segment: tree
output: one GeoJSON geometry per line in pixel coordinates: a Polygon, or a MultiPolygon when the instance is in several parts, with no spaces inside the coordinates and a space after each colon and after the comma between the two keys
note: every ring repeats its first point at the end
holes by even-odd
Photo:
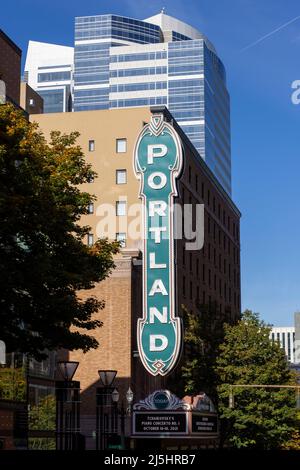
{"type": "Polygon", "coordinates": [[[277,342],[273,342],[269,339],[270,329],[264,322],[260,320],[258,315],[246,310],[243,315],[241,321],[236,325],[226,325],[224,341],[220,346],[216,366],[216,372],[219,378],[219,402],[218,407],[221,420],[222,438],[237,448],[250,447],[265,449],[279,448],[284,442],[288,440],[294,431],[296,414],[295,405],[295,392],[287,389],[255,388],[234,388],[234,408],[229,408],[229,398],[230,388],[228,384],[263,384],[278,385],[295,384],[295,378],[293,373],[289,368],[283,351],[277,342]]]}
{"type": "Polygon", "coordinates": [[[0,400],[25,401],[26,399],[26,387],[25,372],[24,367],[13,368],[9,367],[1,367],[0,372],[0,400]]]}
{"type": "Polygon", "coordinates": [[[284,450],[289,450],[300,451],[300,413],[298,409],[297,412],[295,424],[295,428],[289,439],[285,442],[283,443],[282,448],[284,450]]]}
{"type": "MultiPolygon", "coordinates": [[[[40,398],[39,404],[31,405],[29,409],[28,420],[29,430],[31,431],[35,430],[40,431],[56,431],[56,400],[54,395],[48,395],[41,399],[40,398]]],[[[34,450],[55,450],[56,446],[55,437],[29,437],[29,449],[34,450]]]]}
{"type": "Polygon", "coordinates": [[[80,299],[80,290],[93,288],[96,283],[106,278],[114,267],[113,256],[119,249],[119,243],[100,239],[92,248],[84,245],[84,239],[91,228],[79,224],[80,217],[88,212],[88,205],[95,199],[90,194],[81,190],[79,186],[97,175],[85,161],[81,148],[76,144],[77,132],[66,135],[53,131],[48,144],[36,124],[29,123],[23,112],[8,104],[0,106],[0,275],[1,295],[0,299],[1,337],[6,343],[8,351],[18,351],[27,353],[39,360],[44,357],[43,351],[60,348],[89,350],[98,346],[97,340],[84,332],[101,326],[101,321],[92,318],[93,314],[104,306],[102,301],[91,295],[84,300],[80,299]]]}
{"type": "Polygon", "coordinates": [[[217,405],[217,392],[218,378],[216,374],[216,362],[219,346],[224,338],[224,324],[227,316],[219,311],[217,304],[213,302],[209,305],[201,305],[197,314],[188,312],[186,308],[183,308],[184,316],[184,356],[179,376],[182,378],[181,393],[196,394],[203,390],[217,405]]]}
{"type": "Polygon", "coordinates": [[[31,405],[29,412],[29,430],[56,430],[56,400],[54,395],[48,395],[38,401],[40,402],[36,405],[31,405]]]}

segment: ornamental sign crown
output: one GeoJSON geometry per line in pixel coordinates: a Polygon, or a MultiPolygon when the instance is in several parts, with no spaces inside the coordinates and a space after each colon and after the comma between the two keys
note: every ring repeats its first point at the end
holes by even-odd
{"type": "Polygon", "coordinates": [[[137,140],[134,157],[134,169],[136,177],[140,180],[140,196],[142,200],[143,214],[143,317],[138,320],[137,331],[138,347],[140,356],[144,366],[150,374],[165,376],[170,372],[175,365],[181,349],[181,318],[176,317],[175,306],[174,239],[174,213],[173,209],[174,197],[177,196],[176,181],[181,172],[183,163],[181,142],[178,135],[170,124],[164,121],[162,114],[152,115],[150,124],[145,125],[137,140]]]}

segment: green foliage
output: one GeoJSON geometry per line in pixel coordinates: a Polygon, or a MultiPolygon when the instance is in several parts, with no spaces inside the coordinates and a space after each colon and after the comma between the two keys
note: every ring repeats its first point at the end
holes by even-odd
{"type": "Polygon", "coordinates": [[[0,367],[0,399],[18,401],[26,401],[26,387],[25,372],[23,367],[17,368],[0,367]]]}
{"type": "Polygon", "coordinates": [[[32,437],[28,439],[28,446],[29,450],[56,450],[56,442],[55,438],[48,438],[32,437]]]}
{"type": "Polygon", "coordinates": [[[285,442],[283,443],[282,448],[284,450],[289,450],[300,451],[300,411],[298,410],[296,417],[295,424],[295,428],[289,439],[285,442]]]}
{"type": "MultiPolygon", "coordinates": [[[[56,400],[54,395],[48,395],[41,399],[40,399],[37,405],[31,405],[29,411],[29,431],[56,431],[56,400]]],[[[34,450],[55,450],[56,446],[55,437],[51,438],[47,437],[29,437],[29,449],[34,450]]]]}
{"type": "Polygon", "coordinates": [[[31,405],[29,413],[29,430],[56,430],[56,400],[54,395],[48,395],[39,401],[38,405],[31,405]]]}
{"type": "Polygon", "coordinates": [[[234,408],[229,408],[229,402],[230,384],[243,384],[248,385],[259,384],[282,385],[295,384],[295,377],[289,368],[283,351],[277,342],[272,342],[269,338],[270,329],[258,316],[250,311],[246,311],[237,325],[230,326],[226,324],[224,342],[220,345],[216,371],[219,378],[219,401],[218,406],[222,427],[222,439],[239,448],[250,447],[265,449],[279,448],[291,435],[294,429],[295,421],[295,391],[287,389],[255,388],[234,388],[234,408]]]}
{"type": "Polygon", "coordinates": [[[216,304],[212,303],[209,305],[202,305],[197,315],[190,313],[183,307],[184,317],[184,332],[185,330],[184,341],[185,346],[184,355],[184,359],[180,374],[183,380],[183,391],[188,394],[196,394],[202,391],[208,394],[216,404],[217,398],[216,389],[218,380],[215,369],[218,348],[224,337],[224,329],[225,315],[220,313],[216,304]]]}
{"type": "Polygon", "coordinates": [[[224,323],[225,319],[217,311],[215,306],[207,307],[201,306],[201,314],[195,316],[185,311],[185,350],[183,364],[179,375],[181,379],[181,389],[190,395],[204,391],[211,397],[218,411],[221,422],[221,446],[226,445],[242,448],[254,447],[264,449],[281,448],[289,441],[286,445],[295,446],[298,438],[295,416],[295,391],[287,389],[255,388],[233,388],[234,400],[234,408],[229,408],[230,385],[236,384],[253,385],[287,385],[296,383],[294,373],[290,371],[283,351],[277,342],[273,343],[269,338],[270,329],[258,316],[247,310],[237,324],[224,323]]]}
{"type": "Polygon", "coordinates": [[[169,380],[170,386],[174,392],[179,396],[186,394],[190,395],[197,394],[201,391],[207,393],[216,405],[217,399],[217,377],[215,371],[215,365],[217,357],[218,348],[224,337],[224,330],[223,326],[226,320],[229,321],[229,315],[220,312],[216,303],[213,302],[209,305],[201,305],[197,314],[191,314],[182,304],[184,332],[184,348],[180,366],[175,373],[173,377],[169,380]]]}
{"type": "Polygon", "coordinates": [[[1,337],[6,343],[8,351],[26,352],[38,360],[44,358],[43,351],[60,348],[88,350],[99,346],[95,338],[83,333],[101,326],[101,321],[92,319],[93,314],[103,307],[103,302],[92,296],[81,300],[78,290],[93,288],[95,283],[105,279],[114,267],[113,256],[119,249],[119,243],[100,239],[92,249],[82,242],[90,228],[79,224],[80,217],[87,212],[88,205],[95,198],[80,189],[80,185],[96,175],[85,161],[81,148],[75,143],[79,133],[74,132],[69,135],[62,135],[58,132],[52,132],[49,145],[35,124],[29,123],[22,112],[17,110],[11,105],[1,105],[0,110],[0,272],[1,298],[0,306],[1,324],[1,337]]]}

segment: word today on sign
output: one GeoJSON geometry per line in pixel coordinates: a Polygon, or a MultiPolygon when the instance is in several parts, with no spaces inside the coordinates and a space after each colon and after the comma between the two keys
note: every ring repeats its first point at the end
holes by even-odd
{"type": "Polygon", "coordinates": [[[174,213],[173,209],[174,199],[177,195],[176,180],[180,175],[183,163],[181,142],[178,135],[170,124],[164,121],[163,115],[152,115],[151,122],[144,127],[139,136],[135,147],[134,164],[134,169],[136,176],[140,181],[140,195],[143,205],[143,303],[143,317],[138,320],[137,333],[139,353],[144,366],[151,375],[167,375],[175,365],[180,352],[181,342],[181,319],[176,317],[175,306],[174,245],[174,213]]]}

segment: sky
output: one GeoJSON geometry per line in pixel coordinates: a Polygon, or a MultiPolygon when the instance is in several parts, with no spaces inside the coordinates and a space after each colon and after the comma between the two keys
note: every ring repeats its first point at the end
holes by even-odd
{"type": "Polygon", "coordinates": [[[293,326],[293,313],[300,309],[300,252],[299,247],[300,225],[299,209],[300,195],[300,162],[299,155],[300,133],[300,106],[292,103],[292,83],[300,78],[300,5],[298,0],[191,0],[187,1],[177,0],[98,0],[73,1],[55,0],[43,2],[39,0],[11,0],[1,6],[0,27],[23,49],[23,64],[29,39],[73,46],[74,17],[112,13],[143,19],[158,13],[164,6],[167,13],[195,27],[206,35],[215,46],[227,72],[227,83],[231,98],[232,159],[233,199],[242,212],[241,229],[241,255],[242,309],[247,308],[259,313],[266,322],[278,326],[293,326]]]}

